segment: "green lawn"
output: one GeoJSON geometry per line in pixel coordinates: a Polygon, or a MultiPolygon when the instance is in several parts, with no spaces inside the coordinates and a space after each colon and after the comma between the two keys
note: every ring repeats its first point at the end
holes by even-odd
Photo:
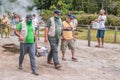
{"type": "MultiPolygon", "coordinates": [[[[76,38],[79,39],[83,40],[87,40],[87,29],[79,28],[78,28],[75,34],[76,34],[76,38]]],[[[105,42],[110,43],[114,43],[114,32],[115,34],[114,30],[107,30],[105,33],[105,40],[104,38],[105,42]]],[[[96,41],[97,40],[96,37],[97,30],[91,30],[91,41],[96,41]]],[[[120,31],[118,32],[117,33],[117,43],[120,43],[120,31]]],[[[44,34],[39,35],[42,37],[44,37],[44,34]]],[[[40,32],[42,31],[43,32],[45,30],[41,29],[40,32]]]]}
{"type": "MultiPolygon", "coordinates": [[[[77,29],[76,33],[74,34],[76,34],[76,38],[79,39],[83,40],[87,40],[87,29],[79,28],[81,29],[77,29]]],[[[109,43],[113,43],[114,41],[114,32],[115,34],[114,30],[107,30],[105,33],[105,40],[104,38],[105,42],[109,43]]],[[[92,41],[96,41],[97,40],[96,37],[97,30],[91,30],[91,39],[92,41]]],[[[120,31],[118,32],[117,33],[117,43],[120,43],[120,31]]]]}

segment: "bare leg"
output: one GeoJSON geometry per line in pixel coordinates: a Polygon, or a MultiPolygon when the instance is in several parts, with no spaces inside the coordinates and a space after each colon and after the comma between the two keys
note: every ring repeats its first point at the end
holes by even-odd
{"type": "Polygon", "coordinates": [[[77,61],[77,58],[75,58],[75,50],[71,50],[72,55],[72,59],[73,61],[77,61]]]}
{"type": "Polygon", "coordinates": [[[62,60],[66,60],[65,57],[65,51],[62,51],[62,60]]]}
{"type": "Polygon", "coordinates": [[[97,38],[98,43],[99,44],[94,47],[100,47],[100,38],[97,38]]]}
{"type": "Polygon", "coordinates": [[[104,38],[101,38],[102,45],[102,49],[104,46],[104,38]]]}
{"type": "Polygon", "coordinates": [[[71,50],[72,56],[73,59],[75,56],[75,50],[71,50]]]}

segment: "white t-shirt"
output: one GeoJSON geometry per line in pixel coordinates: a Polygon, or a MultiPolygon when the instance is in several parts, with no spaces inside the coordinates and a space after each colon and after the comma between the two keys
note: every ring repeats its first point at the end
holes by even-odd
{"type": "Polygon", "coordinates": [[[74,29],[76,29],[76,28],[78,24],[78,23],[77,19],[73,19],[72,22],[74,25],[74,29]]]}
{"type": "Polygon", "coordinates": [[[32,18],[33,25],[34,27],[38,27],[38,20],[39,19],[35,18],[33,20],[32,18]]]}
{"type": "Polygon", "coordinates": [[[102,19],[103,20],[99,22],[100,24],[100,29],[105,29],[105,23],[107,19],[108,18],[104,15],[100,15],[98,18],[98,19],[102,19]]]}

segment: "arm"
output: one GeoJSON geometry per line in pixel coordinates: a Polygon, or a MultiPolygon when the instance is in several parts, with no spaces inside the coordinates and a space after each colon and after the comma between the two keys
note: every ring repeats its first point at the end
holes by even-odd
{"type": "Polygon", "coordinates": [[[48,42],[48,28],[45,28],[45,32],[44,34],[45,38],[44,36],[44,42],[48,42]]]}
{"type": "Polygon", "coordinates": [[[75,33],[74,29],[73,31],[72,29],[72,34],[74,42],[76,40],[75,33]]]}
{"type": "Polygon", "coordinates": [[[44,42],[48,42],[48,37],[49,27],[51,26],[51,22],[50,19],[49,19],[46,24],[45,29],[44,33],[45,31],[44,36],[44,42]]]}
{"type": "Polygon", "coordinates": [[[24,41],[24,37],[20,34],[20,31],[22,27],[22,23],[19,23],[14,31],[15,35],[18,37],[20,41],[24,41]]]}
{"type": "Polygon", "coordinates": [[[24,37],[21,35],[20,34],[18,29],[15,29],[14,32],[17,37],[18,35],[18,37],[20,41],[24,41],[24,37]]]}
{"type": "Polygon", "coordinates": [[[75,35],[74,26],[73,24],[72,30],[72,34],[74,42],[76,40],[75,35]]]}

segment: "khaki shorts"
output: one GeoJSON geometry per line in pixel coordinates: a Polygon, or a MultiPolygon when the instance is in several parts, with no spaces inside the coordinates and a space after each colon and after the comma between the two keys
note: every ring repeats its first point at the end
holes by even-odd
{"type": "Polygon", "coordinates": [[[75,50],[75,41],[73,40],[63,40],[62,38],[61,43],[61,51],[65,52],[67,47],[72,50],[75,50]]]}

